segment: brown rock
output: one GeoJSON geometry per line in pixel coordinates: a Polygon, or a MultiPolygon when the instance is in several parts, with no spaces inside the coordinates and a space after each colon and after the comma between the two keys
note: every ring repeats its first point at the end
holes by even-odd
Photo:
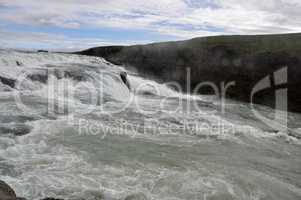
{"type": "Polygon", "coordinates": [[[17,200],[16,194],[15,193],[13,189],[3,181],[0,180],[0,199],[3,200],[17,200]]]}

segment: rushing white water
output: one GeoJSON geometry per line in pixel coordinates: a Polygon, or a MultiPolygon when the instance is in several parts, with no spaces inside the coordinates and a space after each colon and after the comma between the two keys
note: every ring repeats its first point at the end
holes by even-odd
{"type": "MultiPolygon", "coordinates": [[[[68,199],[152,199],[160,200],[190,199],[247,199],[301,199],[301,148],[298,136],[301,131],[301,115],[289,113],[289,133],[279,132],[260,121],[253,115],[248,104],[231,101],[227,101],[225,114],[219,111],[218,102],[204,96],[191,96],[179,93],[163,85],[128,72],[132,89],[131,93],[120,78],[119,73],[125,69],[111,64],[100,58],[66,54],[44,53],[29,53],[1,50],[0,55],[0,76],[20,80],[16,89],[0,83],[0,179],[11,185],[19,196],[34,200],[49,197],[68,199]],[[27,78],[20,79],[25,73],[27,78]]],[[[263,115],[268,116],[273,113],[273,109],[257,106],[263,115]]]]}

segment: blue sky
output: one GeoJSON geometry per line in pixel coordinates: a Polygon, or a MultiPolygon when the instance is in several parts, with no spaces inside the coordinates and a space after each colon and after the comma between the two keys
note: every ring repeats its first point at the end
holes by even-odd
{"type": "Polygon", "coordinates": [[[153,42],[188,39],[195,37],[218,35],[241,34],[261,34],[301,32],[301,0],[250,0],[246,1],[236,0],[162,0],[158,1],[142,0],[57,0],[46,1],[26,0],[0,0],[0,48],[41,49],[39,48],[66,50],[84,49],[95,46],[143,44],[153,42]]]}

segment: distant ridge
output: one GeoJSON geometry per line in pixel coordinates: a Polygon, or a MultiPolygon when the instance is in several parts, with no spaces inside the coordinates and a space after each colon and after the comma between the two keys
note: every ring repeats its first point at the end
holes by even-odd
{"type": "MultiPolygon", "coordinates": [[[[251,91],[255,84],[263,78],[286,66],[288,67],[288,103],[290,111],[301,112],[301,33],[293,34],[265,35],[244,35],[202,37],[184,41],[156,43],[146,45],[98,47],[74,53],[85,55],[98,56],[102,57],[115,64],[122,65],[129,67],[134,67],[142,74],[159,78],[165,81],[178,81],[186,89],[186,68],[191,68],[191,87],[194,88],[199,82],[210,81],[219,85],[224,81],[226,82],[235,81],[236,85],[229,88],[227,93],[229,98],[249,102],[251,91]]],[[[275,106],[275,89],[269,89],[258,93],[255,97],[255,102],[273,107],[275,106]]],[[[201,88],[200,93],[208,94],[213,91],[209,88],[201,88]]]]}

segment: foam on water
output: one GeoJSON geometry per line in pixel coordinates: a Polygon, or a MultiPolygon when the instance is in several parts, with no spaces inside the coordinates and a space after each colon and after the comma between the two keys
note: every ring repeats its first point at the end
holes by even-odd
{"type": "Polygon", "coordinates": [[[35,121],[32,125],[36,126],[30,134],[13,140],[7,140],[5,150],[1,149],[0,154],[7,164],[14,166],[14,169],[19,175],[15,177],[7,175],[1,177],[2,179],[12,185],[18,194],[33,199],[37,199],[48,196],[54,196],[68,199],[81,197],[87,199],[90,195],[93,199],[97,196],[107,199],[122,199],[136,193],[143,193],[146,197],[151,198],[168,199],[172,196],[176,199],[189,198],[197,195],[201,196],[208,193],[209,196],[226,193],[228,195],[235,195],[231,185],[220,178],[213,176],[201,177],[195,180],[195,177],[200,175],[200,171],[192,171],[184,172],[174,169],[163,168],[159,166],[140,163],[133,167],[120,167],[99,162],[93,165],[87,163],[84,152],[75,152],[67,147],[53,141],[60,141],[59,137],[63,137],[61,130],[69,130],[73,127],[65,127],[66,121],[43,121],[35,121]],[[177,198],[176,192],[180,194],[177,198]]]}
{"type": "MultiPolygon", "coordinates": [[[[132,90],[130,92],[120,79],[119,75],[123,68],[110,64],[99,58],[65,54],[45,53],[24,53],[12,51],[0,51],[0,76],[16,78],[24,72],[36,73],[38,69],[62,69],[85,78],[79,78],[50,76],[51,80],[45,83],[28,79],[16,90],[0,84],[0,125],[7,126],[17,123],[31,128],[30,133],[23,136],[16,136],[13,131],[0,132],[0,173],[1,179],[12,185],[18,195],[30,199],[40,199],[48,196],[67,199],[184,199],[291,199],[301,199],[300,183],[300,148],[297,137],[293,139],[285,133],[269,132],[262,129],[259,123],[244,113],[248,107],[244,104],[240,105],[235,103],[228,116],[215,112],[218,107],[201,96],[191,96],[179,93],[167,86],[129,73],[129,78],[132,90]],[[138,129],[127,128],[124,135],[110,134],[104,135],[103,129],[99,134],[89,134],[89,128],[82,128],[82,133],[77,122],[84,119],[89,123],[109,128],[120,127],[124,122],[138,129]],[[210,131],[203,129],[189,129],[183,132],[180,127],[186,122],[192,122],[198,125],[204,123],[213,127],[210,131]],[[19,94],[29,108],[25,112],[16,105],[14,94],[19,94]],[[48,100],[53,100],[55,109],[62,107],[63,112],[47,113],[48,100]],[[159,132],[145,132],[146,123],[161,125],[159,132]],[[186,102],[195,101],[203,110],[178,104],[179,100],[186,102]],[[68,86],[48,93],[58,85],[68,86]],[[171,126],[172,134],[167,133],[171,126]],[[23,63],[19,66],[16,61],[23,63]],[[99,99],[97,94],[101,94],[99,99]]],[[[297,122],[300,116],[296,115],[291,120],[297,122]]],[[[296,131],[300,131],[297,126],[296,131]]]]}

